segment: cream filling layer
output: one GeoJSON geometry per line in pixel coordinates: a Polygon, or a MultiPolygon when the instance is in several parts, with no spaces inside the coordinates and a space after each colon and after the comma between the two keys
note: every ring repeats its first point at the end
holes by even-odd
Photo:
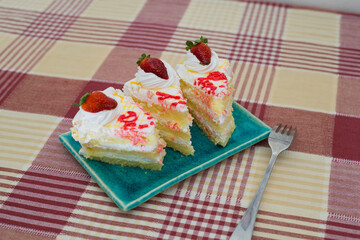
{"type": "Polygon", "coordinates": [[[221,132],[216,131],[216,129],[212,126],[211,122],[205,121],[203,119],[199,112],[195,111],[194,110],[190,108],[190,110],[194,116],[199,121],[209,130],[211,135],[214,135],[221,139],[222,141],[226,141],[228,137],[231,127],[234,123],[234,121],[232,120],[228,121],[228,122],[225,128],[225,131],[221,133],[221,132]]]}
{"type": "MultiPolygon", "coordinates": [[[[184,95],[188,98],[189,103],[191,102],[192,104],[197,106],[200,110],[206,113],[215,123],[219,123],[220,124],[224,123],[227,118],[231,113],[232,109],[232,101],[225,101],[226,106],[225,106],[224,110],[220,114],[216,112],[203,102],[197,98],[194,91],[196,91],[190,84],[183,82],[182,81],[182,86],[184,83],[183,91],[184,95]]],[[[228,99],[228,97],[224,97],[224,99],[228,99]]],[[[222,103],[217,103],[220,104],[222,103]]]]}
{"type": "Polygon", "coordinates": [[[187,141],[183,140],[185,139],[179,138],[177,137],[172,134],[168,133],[163,131],[164,132],[160,132],[160,135],[166,140],[170,141],[170,140],[175,143],[183,145],[187,145],[191,146],[192,145],[192,141],[191,140],[187,141]]]}
{"type": "Polygon", "coordinates": [[[158,141],[159,141],[158,133],[155,135],[151,135],[146,138],[146,141],[144,145],[133,145],[133,144],[130,140],[118,138],[108,138],[108,136],[100,135],[95,136],[93,135],[90,141],[89,141],[85,143],[80,142],[83,147],[88,147],[92,148],[96,147],[111,150],[135,151],[142,152],[151,152],[155,150],[159,145],[158,141]]]}
{"type": "Polygon", "coordinates": [[[98,157],[104,157],[116,159],[122,159],[130,161],[139,162],[155,162],[162,163],[163,156],[165,152],[166,151],[161,152],[156,159],[152,159],[138,156],[124,155],[118,154],[120,153],[115,153],[107,151],[97,152],[99,154],[93,155],[87,153],[87,149],[86,147],[82,147],[79,152],[82,155],[86,156],[86,155],[98,157]]]}
{"type": "MultiPolygon", "coordinates": [[[[194,80],[197,78],[205,78],[211,72],[209,71],[207,72],[200,72],[192,70],[188,68],[185,63],[181,63],[180,63],[176,65],[176,69],[177,73],[182,80],[192,85],[194,84],[194,80]]],[[[219,59],[219,63],[217,67],[210,71],[220,71],[218,72],[224,73],[227,79],[228,83],[230,83],[232,79],[232,74],[229,61],[224,59],[219,59]]]]}

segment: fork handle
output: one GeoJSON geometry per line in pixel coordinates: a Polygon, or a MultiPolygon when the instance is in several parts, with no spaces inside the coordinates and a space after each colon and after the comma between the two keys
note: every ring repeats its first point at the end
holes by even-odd
{"type": "Polygon", "coordinates": [[[267,184],[269,178],[278,155],[273,153],[271,157],[267,168],[262,180],[256,193],[250,205],[247,210],[244,214],[241,220],[234,231],[230,238],[230,240],[246,240],[251,239],[257,214],[261,200],[267,184]]]}

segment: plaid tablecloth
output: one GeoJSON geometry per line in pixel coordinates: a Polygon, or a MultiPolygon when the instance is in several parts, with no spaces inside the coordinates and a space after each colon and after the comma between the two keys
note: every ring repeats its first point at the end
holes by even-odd
{"type": "Polygon", "coordinates": [[[98,186],[58,140],[58,135],[68,131],[76,109],[71,107],[86,91],[104,89],[109,86],[119,88],[136,74],[136,59],[144,52],[163,59],[174,66],[185,58],[185,41],[197,39],[201,35],[208,37],[210,46],[221,56],[232,61],[235,86],[235,100],[270,126],[280,122],[295,125],[299,131],[289,150],[280,155],[265,192],[255,226],[254,239],[325,239],[360,238],[360,16],[260,2],[187,0],[175,1],[157,0],[136,0],[128,1],[106,0],[0,0],[0,239],[125,239],[228,239],[252,199],[264,173],[271,153],[266,141],[239,153],[206,170],[187,179],[159,194],[140,206],[127,212],[122,212],[98,186]]]}

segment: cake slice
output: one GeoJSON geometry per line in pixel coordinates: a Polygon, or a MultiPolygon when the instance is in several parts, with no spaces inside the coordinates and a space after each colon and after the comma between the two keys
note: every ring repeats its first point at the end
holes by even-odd
{"type": "Polygon", "coordinates": [[[160,131],[160,135],[166,142],[168,147],[180,152],[185,155],[190,155],[194,154],[194,149],[191,140],[190,126],[192,125],[192,118],[189,112],[186,104],[186,100],[183,96],[180,86],[179,79],[174,69],[167,63],[157,58],[152,58],[148,55],[143,54],[137,63],[139,65],[138,70],[135,75],[135,78],[125,83],[123,91],[126,95],[130,96],[146,110],[151,113],[158,122],[156,128],[160,131]]]}
{"type": "Polygon", "coordinates": [[[166,143],[159,137],[159,132],[156,128],[156,121],[150,113],[146,112],[140,107],[129,97],[124,95],[122,91],[110,87],[102,91],[95,91],[84,95],[80,101],[80,107],[72,122],[73,126],[71,129],[72,137],[81,144],[80,154],[90,159],[102,161],[112,164],[119,164],[123,166],[131,166],[154,170],[160,170],[163,165],[163,159],[166,153],[164,149],[166,143]]]}
{"type": "Polygon", "coordinates": [[[195,42],[187,41],[187,45],[186,50],[191,50],[187,52],[187,59],[183,63],[179,63],[176,67],[177,72],[181,79],[181,88],[185,97],[188,101],[187,104],[195,122],[214,143],[225,147],[235,128],[234,119],[232,115],[232,106],[234,89],[231,82],[231,72],[228,60],[219,59],[216,53],[210,49],[206,42],[208,42],[206,38],[201,37],[200,40],[196,40],[195,42]]]}

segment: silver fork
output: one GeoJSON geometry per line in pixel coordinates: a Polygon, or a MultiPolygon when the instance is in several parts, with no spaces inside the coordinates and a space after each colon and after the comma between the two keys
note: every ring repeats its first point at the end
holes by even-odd
{"type": "Polygon", "coordinates": [[[283,126],[281,124],[275,126],[272,130],[269,136],[268,141],[270,146],[272,150],[272,155],[265,173],[257,191],[250,205],[247,210],[244,214],[240,222],[232,234],[229,240],[244,240],[251,239],[258,209],[269,178],[274,165],[278,155],[289,147],[292,141],[295,134],[296,130],[291,127],[283,126]]]}

